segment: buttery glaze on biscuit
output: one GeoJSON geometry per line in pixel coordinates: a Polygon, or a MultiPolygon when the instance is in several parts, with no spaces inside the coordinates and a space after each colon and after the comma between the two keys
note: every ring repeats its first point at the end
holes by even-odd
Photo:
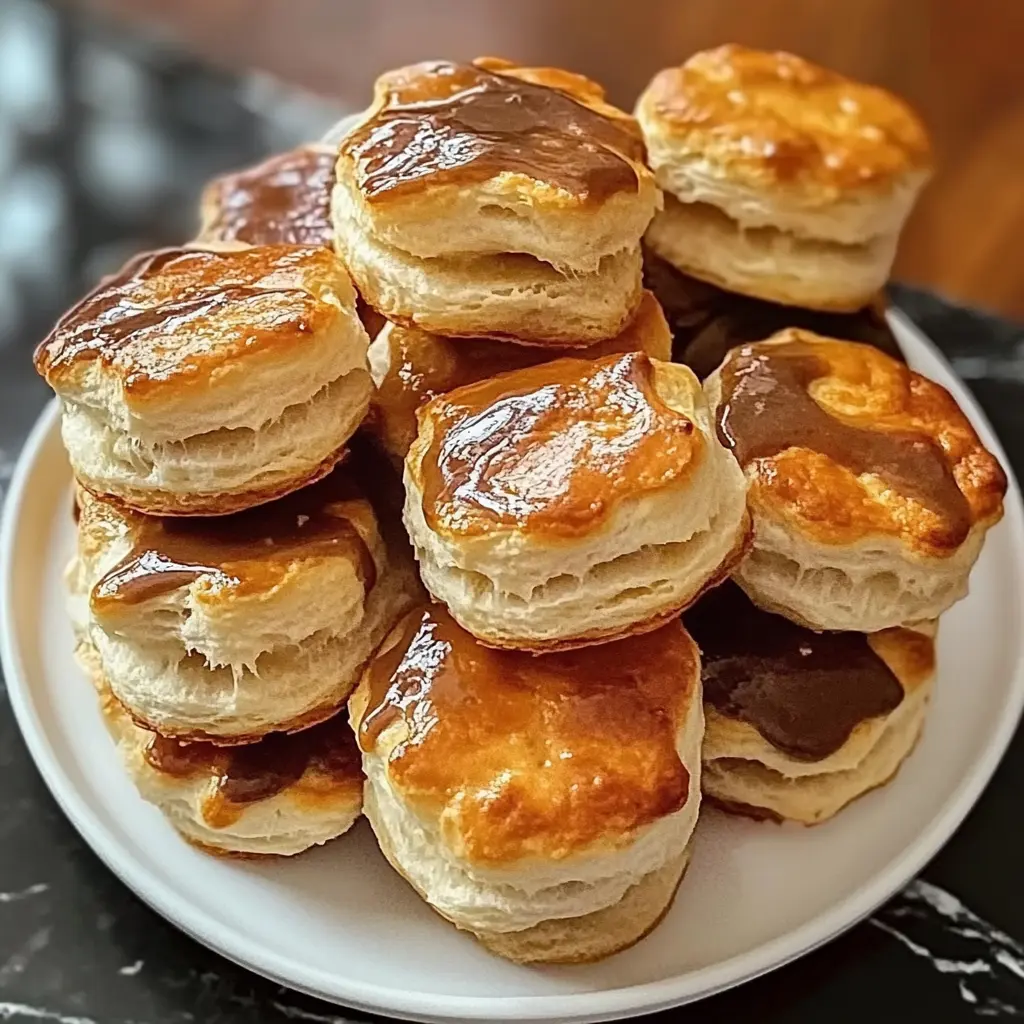
{"type": "Polygon", "coordinates": [[[423,512],[433,531],[473,536],[500,527],[517,527],[536,533],[572,537],[590,530],[606,518],[618,500],[645,495],[682,480],[705,455],[703,439],[690,418],[670,408],[655,392],[651,359],[640,352],[594,360],[563,359],[458,389],[430,403],[421,414],[421,422],[432,421],[433,439],[422,466],[423,512]]]}
{"type": "Polygon", "coordinates": [[[906,104],[885,90],[853,81],[791,54],[759,51],[732,44],[693,55],[682,67],[667,69],[656,75],[644,97],[649,108],[671,134],[708,147],[715,162],[727,163],[735,173],[782,183],[810,183],[830,192],[887,182],[908,171],[926,168],[930,162],[930,145],[923,125],[906,104]]]}
{"type": "Polygon", "coordinates": [[[299,272],[337,276],[336,257],[324,248],[276,245],[237,251],[218,252],[175,248],[139,255],[63,316],[35,353],[36,369],[48,380],[74,372],[76,364],[97,360],[115,370],[126,392],[138,397],[169,383],[201,379],[226,368],[242,355],[249,357],[264,350],[300,346],[334,319],[338,311],[310,292],[281,282],[299,272]]]}
{"type": "MultiPolygon", "coordinates": [[[[704,701],[723,715],[747,722],[768,742],[791,757],[806,761],[821,761],[841,748],[859,722],[890,714],[903,700],[904,690],[896,675],[874,648],[870,635],[851,632],[815,632],[756,607],[735,583],[728,582],[709,593],[684,615],[685,623],[701,651],[704,701]]],[[[925,660],[934,658],[931,638],[905,629],[892,629],[925,660]]]]}
{"type": "Polygon", "coordinates": [[[203,742],[183,743],[152,733],[143,753],[146,762],[155,770],[177,778],[209,776],[213,785],[202,801],[201,814],[206,824],[214,828],[228,828],[240,818],[247,805],[269,799],[300,782],[309,772],[309,778],[303,782],[304,796],[313,801],[320,792],[332,795],[340,786],[360,790],[362,778],[359,750],[345,716],[341,714],[312,728],[290,734],[272,734],[253,744],[225,747],[203,742]]]}
{"type": "Polygon", "coordinates": [[[135,543],[127,556],[96,583],[91,596],[92,608],[99,614],[110,602],[137,603],[156,598],[208,575],[211,588],[230,588],[235,595],[270,590],[299,558],[340,557],[352,562],[366,593],[375,585],[377,573],[375,561],[363,534],[373,530],[372,513],[344,472],[337,470],[324,480],[275,502],[227,516],[195,519],[167,518],[132,515],[135,543]]]}
{"type": "Polygon", "coordinates": [[[585,201],[599,202],[618,192],[637,192],[638,178],[631,161],[643,162],[644,146],[625,121],[604,116],[562,91],[476,65],[438,62],[414,67],[401,78],[393,77],[382,108],[346,138],[341,151],[354,160],[357,186],[367,201],[378,202],[416,192],[434,183],[475,184],[503,174],[521,174],[585,201]]]}
{"type": "Polygon", "coordinates": [[[686,802],[690,779],[676,749],[678,731],[694,696],[692,685],[699,655],[679,620],[655,632],[602,647],[536,657],[525,653],[484,648],[458,626],[441,605],[412,612],[403,623],[401,640],[372,663],[368,671],[369,699],[357,729],[360,748],[372,753],[385,730],[401,721],[407,734],[388,756],[388,774],[411,802],[448,810],[467,857],[476,862],[498,864],[532,856],[559,860],[612,836],[627,844],[635,830],[680,809],[686,802]]]}
{"type": "MultiPolygon", "coordinates": [[[[416,411],[426,402],[453,389],[493,377],[501,373],[549,362],[559,354],[549,349],[484,339],[456,339],[396,326],[390,330],[388,371],[378,383],[374,403],[385,422],[382,427],[390,450],[405,455],[417,433],[416,411]]],[[[616,353],[644,351],[656,358],[669,358],[668,329],[657,301],[650,292],[645,292],[637,313],[625,330],[615,337],[578,351],[578,358],[593,359],[616,353]]]]}
{"type": "Polygon", "coordinates": [[[867,346],[819,338],[804,332],[788,331],[771,342],[743,346],[730,352],[722,368],[717,427],[721,442],[733,450],[743,468],[754,467],[757,493],[792,506],[808,529],[823,531],[827,542],[837,543],[875,531],[899,535],[912,545],[927,547],[938,554],[954,552],[966,539],[973,524],[998,515],[1006,478],[995,459],[984,449],[971,426],[946,390],[867,346]],[[881,490],[872,486],[870,480],[881,481],[881,490]]]}
{"type": "Polygon", "coordinates": [[[886,320],[884,299],[881,295],[874,303],[854,313],[832,313],[773,303],[728,291],[682,273],[648,249],[644,254],[644,282],[661,305],[673,334],[673,358],[691,367],[700,379],[706,378],[721,363],[731,349],[740,345],[765,339],[787,328],[795,327],[823,336],[869,344],[901,362],[906,361],[886,320]]]}
{"type": "Polygon", "coordinates": [[[335,174],[336,153],[327,147],[304,146],[272,157],[257,166],[222,176],[209,186],[204,196],[204,207],[208,213],[201,236],[204,241],[242,242],[252,245],[262,245],[283,243],[332,247],[333,231],[330,214],[330,196],[335,174]]]}

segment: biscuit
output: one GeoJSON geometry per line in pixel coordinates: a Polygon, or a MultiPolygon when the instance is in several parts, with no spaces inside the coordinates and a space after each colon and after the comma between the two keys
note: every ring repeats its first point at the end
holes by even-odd
{"type": "MultiPolygon", "coordinates": [[[[417,433],[416,410],[429,400],[450,390],[494,376],[499,373],[547,362],[559,354],[549,349],[523,346],[486,339],[454,339],[391,323],[376,337],[369,349],[370,371],[377,389],[371,406],[370,427],[387,453],[398,462],[404,459],[417,433]]],[[[671,358],[671,337],[665,317],[653,296],[646,291],[641,305],[627,327],[617,336],[579,351],[578,358],[594,359],[617,352],[643,351],[654,358],[667,361],[671,358]]]]}
{"type": "Polygon", "coordinates": [[[639,240],[661,202],[635,121],[604,101],[601,87],[580,76],[549,68],[524,68],[490,58],[470,65],[431,61],[390,72],[378,80],[372,110],[341,140],[332,205],[336,244],[366,301],[391,320],[442,335],[512,338],[533,344],[582,347],[619,333],[641,300],[639,240]]]}
{"type": "Polygon", "coordinates": [[[249,245],[288,244],[333,247],[333,231],[330,213],[330,200],[334,177],[336,154],[333,146],[307,145],[271,157],[256,166],[224,175],[211,182],[204,191],[201,204],[202,225],[197,239],[199,243],[243,243],[249,245]]]}
{"type": "Polygon", "coordinates": [[[901,228],[931,171],[931,150],[926,130],[909,106],[885,90],[859,83],[786,53],[769,53],[732,45],[695,54],[683,66],[659,71],[640,98],[636,112],[646,140],[650,164],[666,196],[665,210],[656,216],[646,236],[648,246],[680,270],[727,289],[774,302],[830,310],[853,310],[867,304],[888,278],[901,228]]]}
{"type": "Polygon", "coordinates": [[[700,745],[703,728],[697,649],[677,619],[658,631],[605,646],[542,656],[484,648],[459,626],[440,605],[412,611],[385,641],[353,696],[349,706],[367,777],[365,812],[387,858],[434,910],[502,956],[521,962],[574,962],[597,959],[632,944],[649,931],[665,913],[686,863],[700,802],[700,745]]]}
{"type": "Polygon", "coordinates": [[[734,583],[718,588],[685,614],[685,623],[701,649],[706,728],[703,750],[705,795],[726,807],[812,824],[831,817],[854,798],[888,781],[912,748],[921,729],[935,673],[934,623],[923,624],[915,630],[898,627],[875,633],[817,633],[755,607],[734,583]]]}
{"type": "Polygon", "coordinates": [[[673,360],[689,365],[702,381],[721,363],[731,348],[745,343],[763,340],[788,327],[796,327],[825,336],[870,344],[902,362],[906,361],[886,317],[887,300],[881,293],[867,306],[852,313],[831,313],[768,302],[724,290],[706,282],[685,275],[647,248],[644,253],[644,281],[663,309],[673,336],[673,360]]]}
{"type": "Polygon", "coordinates": [[[181,744],[136,726],[106,686],[96,651],[86,640],[75,653],[97,689],[104,721],[118,748],[129,777],[143,798],[157,807],[186,841],[208,852],[236,856],[291,856],[340,836],[352,826],[361,814],[363,779],[359,752],[345,713],[295,735],[273,735],[250,745],[227,748],[204,743],[181,744]]]}
{"type": "Polygon", "coordinates": [[[428,592],[447,605],[458,623],[487,645],[543,651],[601,642],[658,627],[727,575],[746,547],[749,529],[742,474],[734,458],[718,443],[700,385],[688,368],[631,353],[589,361],[568,358],[506,374],[447,393],[418,410],[420,431],[405,461],[405,520],[428,592]]]}
{"type": "Polygon", "coordinates": [[[136,722],[169,737],[231,744],[249,742],[272,731],[297,729],[329,717],[343,704],[357,681],[360,669],[394,622],[420,594],[412,566],[386,552],[372,509],[340,469],[319,483],[269,505],[227,517],[174,519],[141,516],[96,498],[86,498],[78,525],[78,551],[69,582],[73,593],[88,595],[86,631],[97,650],[106,682],[136,722]]]}
{"type": "Polygon", "coordinates": [[[341,263],[327,249],[279,245],[227,251],[169,250],[139,255],[66,314],[36,351],[36,367],[62,400],[62,433],[76,476],[85,487],[147,514],[216,516],[277,498],[324,476],[342,456],[345,443],[365,416],[373,386],[365,365],[369,340],[355,313],[355,293],[341,263]]]}
{"type": "Polygon", "coordinates": [[[734,576],[758,605],[811,628],[866,632],[933,619],[966,594],[969,575],[988,529],[1000,519],[1007,478],[995,457],[985,449],[965,415],[945,389],[871,347],[787,329],[768,340],[734,349],[705,384],[720,440],[735,453],[748,479],[748,503],[754,524],[753,546],[734,576]]]}

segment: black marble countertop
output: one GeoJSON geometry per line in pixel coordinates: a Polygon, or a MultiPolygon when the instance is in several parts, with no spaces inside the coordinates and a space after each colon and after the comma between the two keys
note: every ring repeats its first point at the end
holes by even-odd
{"type": "MultiPolygon", "coordinates": [[[[101,864],[61,814],[29,759],[6,701],[0,694],[0,1021],[69,1024],[280,1024],[290,1021],[339,1022],[372,1019],[292,993],[253,975],[201,947],[148,909],[101,864]]],[[[768,976],[691,1007],[658,1015],[651,1020],[858,1024],[866,1020],[951,1022],[1024,1016],[1024,893],[1021,882],[1024,830],[1020,826],[1020,795],[1024,786],[1024,737],[1018,735],[986,793],[957,834],[917,880],[874,916],[829,945],[768,976]]],[[[977,395],[1000,435],[1017,474],[1024,472],[1024,330],[907,288],[895,288],[894,300],[940,345],[977,395]]],[[[20,445],[48,395],[29,365],[30,337],[8,338],[0,351],[0,486],[7,484],[20,445]]]]}

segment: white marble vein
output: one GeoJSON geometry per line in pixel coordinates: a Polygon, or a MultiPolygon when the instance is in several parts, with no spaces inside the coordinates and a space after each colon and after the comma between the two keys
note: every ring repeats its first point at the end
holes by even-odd
{"type": "Polygon", "coordinates": [[[350,1019],[338,1016],[321,1014],[306,1010],[277,1001],[273,1001],[271,1005],[286,1018],[290,1020],[307,1021],[313,1024],[351,1024],[350,1019]]]}
{"type": "Polygon", "coordinates": [[[20,1021],[37,1020],[53,1022],[57,1024],[98,1024],[93,1018],[71,1015],[66,1015],[53,1011],[21,1003],[5,1002],[0,1001],[0,1021],[20,1021]]]}
{"type": "Polygon", "coordinates": [[[144,965],[144,960],[138,959],[131,964],[122,966],[118,971],[119,975],[126,976],[134,976],[138,974],[144,965]]]}
{"type": "Polygon", "coordinates": [[[955,896],[919,878],[908,885],[902,893],[873,917],[870,923],[892,936],[916,956],[929,961],[937,973],[958,978],[957,990],[961,998],[977,1016],[1023,1018],[1024,1014],[1024,946],[1000,929],[974,914],[955,896]],[[961,956],[943,955],[934,948],[948,942],[955,942],[968,953],[961,956]],[[926,945],[919,933],[914,938],[907,932],[926,924],[928,938],[926,945]]]}
{"type": "Polygon", "coordinates": [[[0,904],[14,903],[47,892],[50,887],[45,883],[35,883],[22,890],[16,891],[4,892],[0,891],[0,904]]]}

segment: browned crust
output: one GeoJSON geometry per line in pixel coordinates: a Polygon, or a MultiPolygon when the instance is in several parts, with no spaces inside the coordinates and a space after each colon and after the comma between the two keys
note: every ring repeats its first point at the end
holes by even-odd
{"type": "Polygon", "coordinates": [[[283,854],[230,850],[205,843],[190,836],[179,829],[175,829],[181,838],[189,845],[205,854],[229,860],[246,861],[273,861],[286,857],[291,858],[297,856],[315,847],[310,847],[295,854],[283,854]]]}
{"type": "Polygon", "coordinates": [[[771,821],[777,824],[782,824],[785,819],[774,810],[737,801],[726,800],[710,794],[705,790],[701,796],[705,802],[726,814],[743,817],[759,822],[766,821],[771,821]]]}
{"type": "MultiPolygon", "coordinates": [[[[593,956],[559,957],[532,962],[546,964],[579,965],[599,962],[611,956],[631,948],[650,935],[658,928],[672,908],[680,886],[687,872],[693,856],[689,856],[671,893],[662,910],[646,929],[630,940],[593,956]]],[[[490,947],[486,934],[471,933],[490,951],[501,955],[499,951],[490,947]]]]}
{"type": "Polygon", "coordinates": [[[347,441],[318,464],[301,475],[268,488],[199,496],[192,495],[172,496],[169,492],[132,489],[117,494],[95,488],[80,477],[76,480],[81,487],[96,498],[107,501],[118,507],[147,515],[156,515],[172,517],[228,515],[271,502],[317,482],[329,473],[347,457],[347,441]]]}
{"type": "MultiPolygon", "coordinates": [[[[546,641],[523,639],[508,640],[472,634],[483,646],[501,650],[519,650],[537,655],[577,649],[588,646],[608,643],[628,637],[655,631],[665,625],[699,600],[703,594],[724,582],[747,553],[752,544],[753,536],[750,515],[745,515],[737,543],[713,575],[703,581],[700,587],[682,602],[667,609],[648,619],[613,630],[594,630],[572,637],[546,641]]],[[[468,626],[459,622],[467,631],[472,633],[468,626]]]]}

